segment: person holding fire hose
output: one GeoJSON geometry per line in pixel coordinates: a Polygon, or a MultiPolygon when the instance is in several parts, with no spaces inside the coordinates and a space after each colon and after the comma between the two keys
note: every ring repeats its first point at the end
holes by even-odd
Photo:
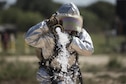
{"type": "Polygon", "coordinates": [[[93,44],[90,36],[84,28],[82,28],[83,23],[83,19],[80,14],[79,10],[75,4],[71,3],[66,3],[68,4],[64,4],[48,19],[44,20],[41,22],[32,27],[27,31],[25,35],[25,39],[26,43],[36,48],[37,56],[38,57],[40,61],[39,64],[40,66],[38,71],[37,72],[37,79],[40,83],[41,84],[83,84],[82,76],[81,73],[78,62],[79,55],[82,55],[87,56],[92,54],[94,50],[93,44]]]}

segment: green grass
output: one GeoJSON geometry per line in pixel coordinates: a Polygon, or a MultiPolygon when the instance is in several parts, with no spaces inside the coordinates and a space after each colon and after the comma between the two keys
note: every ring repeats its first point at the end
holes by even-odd
{"type": "Polygon", "coordinates": [[[19,33],[17,39],[16,46],[18,55],[19,54],[35,54],[34,48],[26,44],[24,38],[24,33],[19,33]],[[27,48],[29,48],[30,53],[26,53],[25,51],[27,45],[27,48]]]}
{"type": "Polygon", "coordinates": [[[32,47],[28,45],[26,45],[25,41],[24,38],[24,33],[18,33],[16,36],[16,40],[15,44],[16,48],[16,52],[15,53],[11,53],[10,51],[11,49],[9,47],[8,51],[4,52],[6,51],[1,52],[0,55],[34,55],[35,53],[35,49],[32,47]],[[28,50],[29,48],[29,53],[28,53],[25,51],[26,47],[27,46],[28,50]]]}
{"type": "Polygon", "coordinates": [[[95,48],[94,54],[104,54],[117,53],[119,48],[122,41],[124,41],[124,37],[122,36],[117,36],[113,37],[115,36],[109,38],[109,40],[106,39],[104,34],[91,34],[91,36],[94,46],[94,50],[95,48]]]}
{"type": "Polygon", "coordinates": [[[122,64],[121,63],[117,58],[113,57],[111,58],[110,59],[108,63],[107,66],[109,69],[117,69],[122,67],[122,64]]]}
{"type": "MultiPolygon", "coordinates": [[[[4,52],[0,53],[1,58],[0,61],[0,84],[31,84],[38,84],[38,82],[36,80],[36,71],[37,69],[32,66],[33,62],[32,64],[28,63],[24,63],[19,61],[11,62],[6,62],[2,57],[2,55],[4,55],[3,58],[6,55],[34,55],[35,53],[35,51],[33,47],[29,47],[30,51],[30,53],[25,53],[25,45],[23,35],[25,33],[18,33],[16,40],[16,53],[12,54],[7,52],[4,52]]],[[[120,36],[116,37],[110,37],[109,44],[106,44],[106,40],[104,35],[102,34],[91,34],[92,39],[94,44],[95,51],[94,54],[102,54],[106,53],[108,54],[117,52],[115,51],[116,47],[120,45],[120,44],[124,39],[125,38],[120,36]]],[[[121,70],[119,70],[125,72],[126,70],[126,68],[122,67],[119,62],[115,59],[111,59],[107,66],[101,66],[103,67],[97,66],[89,66],[87,65],[82,67],[82,72],[93,72],[94,74],[101,71],[105,71],[106,70],[105,67],[108,70],[112,69],[113,70],[117,69],[119,66],[121,70]]],[[[84,78],[85,82],[85,84],[103,84],[98,82],[92,79],[88,78],[84,78]]],[[[125,79],[126,77],[124,76],[120,76],[119,79],[122,83],[126,83],[125,79]]],[[[102,76],[102,78],[111,78],[107,76],[109,75],[104,75],[106,76],[102,76]]]]}
{"type": "Polygon", "coordinates": [[[106,70],[105,69],[105,67],[101,65],[98,66],[94,65],[87,64],[83,64],[82,68],[81,66],[81,71],[83,72],[87,72],[96,73],[102,71],[106,70]]]}
{"type": "Polygon", "coordinates": [[[124,75],[120,76],[118,79],[122,84],[126,84],[126,76],[124,75]]]}
{"type": "MultiPolygon", "coordinates": [[[[105,54],[116,53],[119,48],[121,42],[124,41],[124,37],[120,36],[112,37],[109,38],[109,42],[108,39],[107,41],[104,34],[90,34],[94,45],[94,50],[95,48],[94,54],[105,54]]],[[[27,52],[26,54],[25,49],[26,49],[25,44],[24,37],[24,33],[18,33],[16,37],[16,52],[15,53],[11,53],[5,52],[0,53],[0,55],[34,55],[35,53],[35,49],[33,47],[29,46],[28,48],[30,49],[28,54],[27,52]]]]}
{"type": "Polygon", "coordinates": [[[6,59],[5,61],[4,58],[0,59],[0,67],[1,65],[0,70],[0,84],[17,84],[18,81],[18,84],[37,84],[36,77],[36,71],[37,69],[32,66],[33,65],[29,63],[25,63],[18,61],[10,62],[6,62],[6,59]]]}

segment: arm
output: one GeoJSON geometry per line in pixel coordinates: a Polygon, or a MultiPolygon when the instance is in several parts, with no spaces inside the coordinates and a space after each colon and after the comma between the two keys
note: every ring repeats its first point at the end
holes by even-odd
{"type": "Polygon", "coordinates": [[[83,55],[91,55],[94,51],[94,49],[92,41],[90,35],[86,32],[87,31],[83,29],[80,35],[79,34],[79,38],[77,37],[73,37],[73,39],[69,47],[70,48],[76,51],[78,54],[83,55]]]}
{"type": "Polygon", "coordinates": [[[25,39],[26,43],[34,47],[41,48],[45,46],[45,44],[54,44],[53,37],[52,38],[50,31],[49,33],[49,28],[47,26],[45,21],[43,21],[34,26],[29,29],[25,35],[25,39]]]}

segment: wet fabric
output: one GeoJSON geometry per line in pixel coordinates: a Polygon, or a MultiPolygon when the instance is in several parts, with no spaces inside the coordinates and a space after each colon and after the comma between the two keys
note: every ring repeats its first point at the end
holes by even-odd
{"type": "Polygon", "coordinates": [[[60,70],[60,72],[57,70],[49,70],[52,68],[47,67],[49,68],[42,66],[40,66],[40,68],[37,72],[36,77],[40,84],[83,84],[79,81],[83,79],[81,79],[81,74],[79,70],[79,67],[76,65],[74,65],[71,67],[72,68],[67,71],[69,72],[61,72],[60,70]]]}
{"type": "Polygon", "coordinates": [[[38,57],[40,61],[39,63],[40,67],[37,73],[36,79],[41,83],[39,84],[82,84],[82,76],[79,67],[78,63],[78,59],[79,55],[90,55],[93,53],[94,49],[92,41],[90,36],[88,33],[82,26],[83,21],[80,15],[80,13],[77,7],[72,3],[68,4],[65,4],[58,9],[56,18],[57,17],[62,20],[63,24],[62,26],[64,27],[65,31],[63,32],[59,30],[57,33],[53,33],[50,28],[54,28],[52,27],[48,27],[47,24],[47,20],[45,20],[35,25],[28,30],[25,35],[25,40],[27,44],[36,48],[37,52],[37,57],[38,57]],[[75,31],[77,35],[75,35],[68,33],[69,29],[71,31],[75,31]],[[68,32],[67,30],[68,28],[68,32]]]}

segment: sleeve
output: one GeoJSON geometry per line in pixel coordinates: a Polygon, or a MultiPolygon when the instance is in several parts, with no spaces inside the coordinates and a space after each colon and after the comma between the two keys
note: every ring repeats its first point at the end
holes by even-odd
{"type": "Polygon", "coordinates": [[[39,23],[32,27],[27,31],[25,35],[25,39],[26,43],[34,47],[41,48],[46,46],[44,45],[53,44],[54,44],[54,40],[52,36],[50,35],[49,28],[47,26],[45,21],[43,21],[39,23]]]}
{"type": "Polygon", "coordinates": [[[83,55],[87,55],[85,56],[90,55],[94,52],[94,50],[93,43],[91,38],[89,34],[88,34],[86,30],[83,29],[79,36],[80,37],[73,37],[72,41],[69,47],[73,52],[73,50],[76,51],[78,54],[83,55]]]}

